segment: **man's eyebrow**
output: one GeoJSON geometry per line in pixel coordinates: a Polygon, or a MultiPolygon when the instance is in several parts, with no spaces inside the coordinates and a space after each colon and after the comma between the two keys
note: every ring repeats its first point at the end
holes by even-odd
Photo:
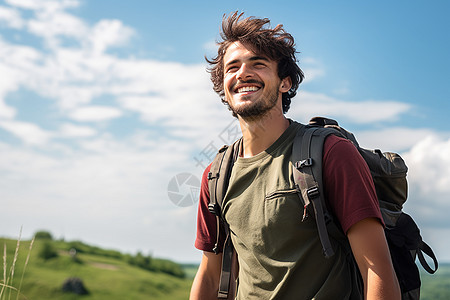
{"type": "MultiPolygon", "coordinates": [[[[266,57],[262,56],[253,56],[249,58],[250,61],[254,61],[261,60],[269,62],[268,61],[270,60],[266,57]]],[[[226,63],[225,66],[231,65],[239,62],[241,60],[239,59],[236,59],[232,60],[226,63]]]]}
{"type": "Polygon", "coordinates": [[[261,56],[254,56],[249,59],[249,60],[253,61],[260,60],[267,61],[268,63],[269,59],[267,57],[261,56]]]}
{"type": "Polygon", "coordinates": [[[226,62],[225,66],[231,65],[239,62],[241,60],[237,59],[234,59],[234,60],[227,62],[226,62]]]}

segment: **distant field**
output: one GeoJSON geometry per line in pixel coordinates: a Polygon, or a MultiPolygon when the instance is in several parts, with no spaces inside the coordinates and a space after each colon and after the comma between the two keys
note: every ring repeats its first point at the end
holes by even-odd
{"type": "Polygon", "coordinates": [[[186,278],[191,279],[193,279],[195,276],[198,269],[198,265],[194,264],[181,264],[182,267],[185,272],[186,276],[186,278]]]}
{"type": "Polygon", "coordinates": [[[421,272],[422,283],[421,296],[421,300],[450,300],[450,264],[441,264],[437,272],[433,276],[425,272],[421,272]]]}
{"type": "MultiPolygon", "coordinates": [[[[435,275],[431,275],[422,270],[421,271],[422,284],[421,295],[421,300],[450,300],[450,264],[441,264],[435,275]]],[[[198,265],[182,265],[182,266],[186,273],[187,278],[193,279],[198,269],[198,265]]]]}
{"type": "MultiPolygon", "coordinates": [[[[78,299],[89,300],[99,299],[118,300],[162,299],[169,300],[188,299],[190,288],[198,266],[194,264],[179,265],[183,272],[184,276],[174,276],[160,271],[156,272],[143,269],[131,264],[127,261],[127,257],[119,252],[101,249],[84,245],[83,253],[77,253],[76,259],[70,255],[68,250],[72,244],[61,241],[51,241],[52,246],[57,250],[57,256],[45,260],[40,256],[46,241],[36,240],[25,273],[23,272],[30,241],[21,241],[17,259],[15,263],[13,281],[7,280],[14,288],[20,288],[21,293],[20,300],[47,300],[51,299],[66,300],[78,299]],[[64,281],[70,277],[78,277],[82,279],[90,294],[81,297],[77,295],[63,292],[62,287],[64,281]],[[24,280],[20,286],[22,274],[24,280]]],[[[422,271],[422,285],[421,300],[450,300],[450,264],[441,264],[437,273],[434,276],[422,271]]],[[[2,253],[6,244],[6,278],[10,277],[17,241],[6,239],[0,239],[0,249],[2,253]]],[[[11,299],[16,299],[16,292],[11,289],[4,289],[0,300],[11,299]]],[[[0,284],[4,282],[4,266],[1,262],[2,267],[0,274],[0,284]]],[[[172,266],[173,262],[167,262],[168,266],[172,266]]]]}
{"type": "MultiPolygon", "coordinates": [[[[75,260],[66,249],[70,244],[59,241],[52,241],[52,245],[57,248],[57,256],[46,260],[39,256],[44,246],[44,241],[36,240],[27,266],[25,271],[21,288],[21,295],[18,299],[41,300],[57,299],[62,300],[80,299],[87,300],[100,300],[105,299],[112,300],[155,299],[174,300],[188,299],[189,292],[192,281],[187,274],[184,279],[161,272],[149,271],[130,264],[123,258],[109,256],[119,253],[96,248],[97,253],[104,251],[104,254],[77,253],[75,260]],[[82,297],[71,293],[63,293],[62,288],[63,282],[70,277],[77,277],[82,279],[89,294],[82,297]]],[[[13,287],[19,288],[30,241],[21,241],[18,256],[14,268],[13,287]]],[[[3,255],[4,244],[7,250],[7,263],[6,267],[7,277],[11,277],[10,272],[14,259],[14,253],[17,241],[5,239],[0,239],[0,248],[3,255]]],[[[16,292],[11,289],[5,289],[0,299],[16,299],[16,292]]],[[[2,265],[0,276],[0,283],[4,282],[4,266],[2,265]]]]}

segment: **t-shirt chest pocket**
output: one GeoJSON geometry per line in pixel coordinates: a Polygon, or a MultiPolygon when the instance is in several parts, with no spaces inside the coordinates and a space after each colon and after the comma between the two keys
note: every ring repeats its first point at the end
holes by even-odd
{"type": "Polygon", "coordinates": [[[263,211],[264,217],[264,225],[270,230],[276,230],[279,232],[289,231],[299,226],[301,222],[303,209],[302,206],[302,202],[298,190],[294,189],[284,189],[267,193],[264,200],[264,207],[263,211]]]}

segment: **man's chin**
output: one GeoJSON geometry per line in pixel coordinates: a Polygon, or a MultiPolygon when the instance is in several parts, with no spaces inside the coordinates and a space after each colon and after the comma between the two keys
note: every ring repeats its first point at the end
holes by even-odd
{"type": "Polygon", "coordinates": [[[258,120],[262,118],[266,115],[267,115],[271,108],[253,104],[251,105],[243,105],[237,108],[233,108],[230,110],[234,113],[232,114],[247,121],[251,121],[258,120]]]}
{"type": "Polygon", "coordinates": [[[265,98],[246,97],[242,97],[238,99],[233,99],[237,101],[229,101],[234,105],[229,105],[229,108],[232,112],[234,117],[241,118],[247,121],[251,121],[258,120],[262,118],[268,114],[276,105],[277,101],[276,95],[272,95],[274,96],[269,98],[273,101],[266,101],[265,98]]]}

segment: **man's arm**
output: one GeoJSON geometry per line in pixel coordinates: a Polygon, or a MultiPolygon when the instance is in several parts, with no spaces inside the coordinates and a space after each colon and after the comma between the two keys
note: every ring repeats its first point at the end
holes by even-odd
{"type": "Polygon", "coordinates": [[[401,294],[398,282],[392,263],[382,224],[376,218],[366,218],[351,226],[347,233],[350,244],[364,282],[364,291],[366,300],[377,299],[377,300],[384,299],[394,300],[395,299],[401,299],[401,294]]]}
{"type": "Polygon", "coordinates": [[[220,276],[221,268],[222,255],[221,253],[217,255],[211,252],[203,251],[203,256],[199,268],[195,277],[193,283],[190,294],[190,300],[195,300],[199,299],[204,300],[217,299],[220,276]]]}

